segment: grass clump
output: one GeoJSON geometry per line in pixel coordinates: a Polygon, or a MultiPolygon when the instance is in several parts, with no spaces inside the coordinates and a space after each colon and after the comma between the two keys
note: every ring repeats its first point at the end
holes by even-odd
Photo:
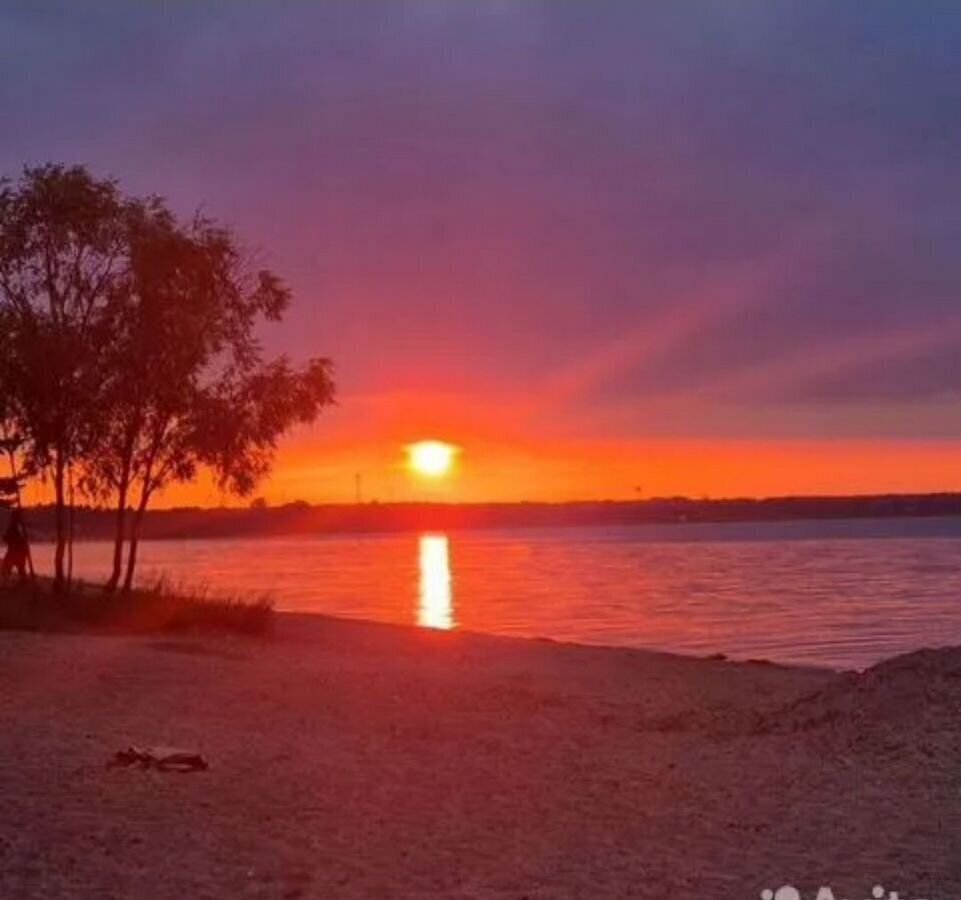
{"type": "Polygon", "coordinates": [[[108,593],[98,586],[77,582],[66,593],[54,594],[50,580],[39,578],[33,583],[0,586],[0,630],[55,631],[95,630],[128,633],[166,633],[221,632],[263,636],[271,630],[274,614],[273,603],[267,597],[251,600],[234,597],[211,596],[205,589],[189,589],[173,586],[162,576],[151,584],[126,593],[108,593]]]}

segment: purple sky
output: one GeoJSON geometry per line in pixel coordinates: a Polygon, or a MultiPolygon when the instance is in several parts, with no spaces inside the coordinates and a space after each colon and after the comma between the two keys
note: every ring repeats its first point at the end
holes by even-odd
{"type": "Polygon", "coordinates": [[[135,192],[160,192],[185,213],[197,207],[233,225],[296,290],[297,307],[267,343],[298,356],[324,352],[337,360],[344,402],[406,393],[541,402],[552,434],[629,440],[642,437],[856,439],[961,438],[961,6],[955,2],[556,2],[351,2],[336,3],[5,3],[0,18],[0,172],[47,160],[85,163],[135,192]]]}

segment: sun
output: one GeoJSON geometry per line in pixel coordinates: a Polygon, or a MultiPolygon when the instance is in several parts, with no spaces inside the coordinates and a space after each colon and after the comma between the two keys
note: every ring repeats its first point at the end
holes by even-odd
{"type": "Polygon", "coordinates": [[[411,470],[420,475],[432,478],[440,478],[450,473],[458,450],[455,446],[441,441],[433,440],[423,440],[410,445],[406,448],[408,456],[408,464],[411,470]]]}

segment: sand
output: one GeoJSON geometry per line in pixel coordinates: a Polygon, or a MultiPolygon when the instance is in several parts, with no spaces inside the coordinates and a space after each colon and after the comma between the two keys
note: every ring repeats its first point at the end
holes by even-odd
{"type": "Polygon", "coordinates": [[[813,898],[819,885],[831,885],[838,899],[863,900],[878,883],[907,897],[958,899],[961,887],[961,650],[921,652],[856,675],[429,631],[286,615],[271,640],[0,633],[0,896],[3,900],[267,898],[677,898],[681,900],[747,900],[789,881],[813,898]],[[211,769],[187,774],[106,766],[115,752],[129,745],[175,745],[203,753],[211,769]]]}

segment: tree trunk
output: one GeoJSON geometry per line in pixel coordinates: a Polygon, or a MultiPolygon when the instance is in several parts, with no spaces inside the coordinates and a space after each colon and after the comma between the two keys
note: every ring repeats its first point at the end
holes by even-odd
{"type": "Polygon", "coordinates": [[[107,592],[115,591],[120,580],[123,566],[123,551],[125,540],[127,496],[128,488],[127,483],[122,483],[118,492],[118,503],[115,516],[115,530],[112,572],[104,588],[107,592]]]}
{"type": "Polygon", "coordinates": [[[128,551],[126,573],[124,578],[123,593],[131,593],[139,540],[137,518],[135,517],[128,551]]]}
{"type": "Polygon", "coordinates": [[[66,584],[67,591],[71,589],[73,581],[75,520],[75,500],[73,474],[72,465],[67,469],[68,488],[67,549],[66,584]]]}
{"type": "Polygon", "coordinates": [[[129,593],[132,589],[139,541],[142,523],[150,495],[145,491],[142,495],[134,516],[132,524],[123,589],[123,593],[129,593]]]}
{"type": "Polygon", "coordinates": [[[56,456],[54,480],[55,488],[55,515],[56,541],[54,561],[54,591],[59,594],[63,591],[65,584],[65,569],[64,562],[67,530],[64,474],[65,465],[62,450],[58,449],[56,456]]]}

